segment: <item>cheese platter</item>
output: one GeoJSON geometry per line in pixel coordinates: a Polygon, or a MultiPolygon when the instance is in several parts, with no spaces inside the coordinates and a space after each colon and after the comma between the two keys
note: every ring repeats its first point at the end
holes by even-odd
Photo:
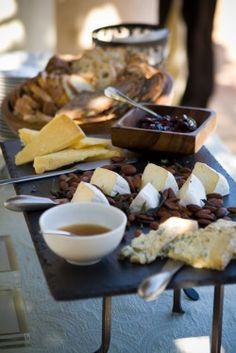
{"type": "MultiPolygon", "coordinates": [[[[141,265],[119,260],[119,255],[122,248],[129,244],[134,235],[135,230],[134,223],[131,226],[130,230],[123,240],[118,248],[110,255],[102,260],[99,264],[89,267],[84,268],[74,267],[68,264],[62,259],[49,250],[44,241],[39,231],[38,220],[42,211],[25,212],[25,217],[51,292],[56,299],[69,299],[94,297],[119,294],[134,293],[144,278],[159,271],[164,263],[162,259],[158,259],[149,264],[141,265]]],[[[135,166],[138,170],[143,171],[148,162],[164,167],[169,167],[175,164],[177,168],[185,168],[185,179],[189,173],[189,169],[192,170],[196,162],[204,163],[211,167],[226,178],[229,185],[230,193],[223,197],[223,201],[224,209],[234,205],[234,200],[233,195],[236,191],[236,186],[234,182],[227,174],[210,153],[203,147],[196,155],[184,156],[179,157],[163,154],[158,156],[154,155],[149,155],[148,160],[144,155],[139,157],[139,159],[135,166]]],[[[169,284],[168,288],[177,288],[216,283],[233,283],[235,280],[235,273],[236,269],[234,260],[233,259],[224,271],[218,271],[195,269],[185,265],[169,284]]],[[[16,192],[19,194],[35,195],[47,197],[52,197],[52,191],[55,191],[55,184],[57,185],[56,192],[62,183],[63,179],[45,180],[24,183],[15,186],[16,192]]],[[[32,174],[32,165],[28,164],[17,166],[15,165],[14,156],[21,148],[19,141],[10,141],[4,143],[2,146],[3,151],[10,175],[13,177],[32,174]]],[[[142,223],[145,227],[152,222],[139,222],[139,227],[142,223]]],[[[128,169],[123,165],[123,172],[128,169]]],[[[218,202],[222,205],[222,201],[218,202]]],[[[198,220],[202,221],[200,217],[198,220]]]]}

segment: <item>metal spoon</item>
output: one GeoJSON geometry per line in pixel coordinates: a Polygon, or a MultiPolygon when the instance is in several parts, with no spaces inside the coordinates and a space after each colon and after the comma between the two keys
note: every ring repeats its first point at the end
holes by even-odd
{"type": "Polygon", "coordinates": [[[163,119],[163,117],[157,113],[143,105],[135,101],[127,96],[122,92],[116,88],[111,86],[104,88],[104,93],[107,97],[130,105],[135,107],[148,113],[151,115],[152,115],[158,119],[163,119]]]}
{"type": "MultiPolygon", "coordinates": [[[[160,120],[163,120],[163,116],[157,113],[143,105],[135,101],[127,96],[122,92],[116,88],[111,86],[110,86],[106,88],[105,87],[104,93],[107,97],[121,102],[129,104],[135,107],[148,113],[156,118],[160,120]]],[[[183,120],[184,120],[186,124],[188,124],[190,131],[194,131],[197,127],[197,125],[196,120],[190,117],[185,114],[183,114],[183,120]]]]}
{"type": "Polygon", "coordinates": [[[50,198],[34,196],[30,195],[17,195],[19,196],[15,196],[11,197],[4,202],[4,207],[10,210],[19,212],[26,211],[33,211],[46,209],[54,206],[59,204],[57,202],[50,199],[50,198]]]}

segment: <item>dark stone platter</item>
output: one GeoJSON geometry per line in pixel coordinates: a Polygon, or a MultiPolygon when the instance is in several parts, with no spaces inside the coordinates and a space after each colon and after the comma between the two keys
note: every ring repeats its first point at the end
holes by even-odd
{"type": "MultiPolygon", "coordinates": [[[[144,278],[159,271],[166,260],[158,260],[151,264],[147,265],[132,264],[127,261],[118,261],[118,254],[120,250],[126,243],[123,241],[117,250],[97,264],[90,266],[83,267],[71,265],[61,258],[56,255],[48,248],[39,231],[38,220],[41,212],[28,212],[24,214],[32,239],[51,293],[56,300],[68,300],[136,293],[138,286],[144,278]]],[[[232,261],[224,271],[200,270],[186,266],[178,272],[168,286],[169,289],[173,288],[177,289],[186,287],[236,283],[236,261],[232,261]]],[[[139,164],[144,166],[147,161],[151,161],[158,164],[164,158],[191,167],[197,161],[203,162],[225,175],[230,185],[230,195],[224,198],[224,203],[226,207],[236,205],[236,184],[205,147],[203,147],[196,155],[174,157],[169,155],[165,156],[157,154],[153,155],[149,154],[140,158],[139,164]]],[[[10,176],[15,177],[26,175],[34,173],[32,165],[15,166],[14,159],[15,155],[21,147],[20,143],[17,139],[16,141],[8,141],[1,144],[3,153],[10,176]]],[[[57,182],[57,179],[50,178],[39,181],[19,183],[15,185],[16,194],[29,194],[50,197],[51,190],[57,182]]]]}

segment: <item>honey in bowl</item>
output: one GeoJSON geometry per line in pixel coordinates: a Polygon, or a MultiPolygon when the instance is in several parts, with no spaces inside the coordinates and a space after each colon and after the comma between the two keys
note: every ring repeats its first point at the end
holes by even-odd
{"type": "Polygon", "coordinates": [[[110,228],[95,224],[73,224],[71,225],[65,226],[59,229],[59,230],[66,231],[74,235],[81,236],[91,236],[106,233],[112,230],[110,228]]]}

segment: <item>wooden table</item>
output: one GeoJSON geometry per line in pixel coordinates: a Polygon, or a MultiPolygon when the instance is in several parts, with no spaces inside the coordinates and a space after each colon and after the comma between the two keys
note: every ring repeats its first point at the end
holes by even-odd
{"type": "MultiPolygon", "coordinates": [[[[39,231],[38,220],[41,212],[29,212],[24,215],[48,285],[52,295],[57,300],[64,300],[103,297],[102,332],[102,343],[100,348],[96,352],[104,353],[109,351],[111,324],[111,296],[118,295],[136,293],[138,286],[144,278],[159,271],[164,264],[164,260],[157,260],[151,264],[142,266],[132,264],[126,261],[122,262],[117,259],[117,255],[124,244],[123,242],[118,249],[99,263],[93,266],[83,267],[78,267],[71,265],[50,251],[43,239],[39,231]]],[[[236,261],[232,261],[224,271],[200,270],[186,266],[182,269],[174,276],[167,289],[175,289],[175,302],[180,304],[180,289],[195,286],[199,286],[214,285],[214,302],[211,353],[220,353],[222,329],[223,299],[224,293],[224,285],[229,284],[236,283],[236,261]]],[[[212,167],[226,176],[230,186],[230,195],[224,198],[225,206],[231,206],[235,204],[233,195],[236,195],[236,184],[208,151],[204,146],[197,154],[186,157],[178,157],[177,161],[181,164],[191,166],[197,161],[205,162],[212,167]]],[[[32,166],[28,165],[16,167],[14,163],[14,157],[16,153],[20,148],[20,142],[18,141],[9,141],[2,144],[3,153],[10,176],[15,177],[33,173],[32,166]]],[[[31,194],[43,196],[49,196],[52,186],[56,181],[52,179],[49,179],[40,181],[17,184],[15,187],[17,194],[31,194]]],[[[149,161],[153,161],[158,164],[163,156],[149,156],[149,161]]],[[[145,156],[139,162],[140,165],[147,163],[145,156]]],[[[177,158],[168,156],[170,161],[175,160],[177,158]]]]}

